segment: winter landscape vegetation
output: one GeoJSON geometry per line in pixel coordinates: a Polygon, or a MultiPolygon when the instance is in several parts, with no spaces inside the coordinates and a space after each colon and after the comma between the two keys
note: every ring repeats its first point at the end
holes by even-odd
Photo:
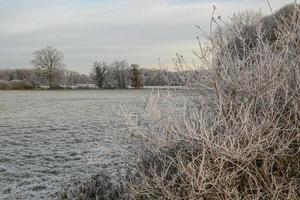
{"type": "MultiPolygon", "coordinates": [[[[146,200],[150,199],[195,200],[261,199],[300,200],[300,5],[295,1],[263,1],[264,11],[255,7],[245,10],[239,9],[238,2],[232,1],[237,7],[234,14],[227,17],[219,14],[219,6],[206,3],[199,4],[206,9],[212,8],[205,26],[196,25],[198,35],[194,42],[193,60],[177,52],[172,64],[167,67],[158,59],[157,67],[150,67],[145,64],[136,64],[129,55],[130,62],[107,56],[107,60],[93,61],[85,72],[78,72],[66,63],[65,56],[71,54],[67,49],[44,45],[33,49],[27,59],[30,67],[0,67],[0,200],[19,199],[98,200],[129,199],[146,200]]],[[[111,5],[122,8],[136,6],[149,7],[151,15],[161,10],[168,12],[175,18],[177,12],[183,12],[188,19],[188,10],[199,5],[193,1],[162,1],[151,3],[132,1],[112,4],[105,2],[99,3],[105,9],[100,13],[110,15],[111,5]],[[165,5],[174,5],[172,12],[166,9],[165,5]]],[[[13,38],[17,35],[13,30],[0,29],[0,37],[13,38]]],[[[214,1],[232,9],[230,1],[214,1]]],[[[169,17],[161,20],[174,28],[169,17]]],[[[143,22],[150,24],[147,17],[143,15],[143,22]]],[[[97,10],[92,10],[92,17],[97,16],[97,10]]],[[[61,25],[57,30],[64,30],[65,25],[61,25]]],[[[8,59],[0,58],[0,62],[5,63],[8,59]]],[[[78,34],[68,32],[68,37],[78,34]]],[[[25,22],[25,27],[21,26],[23,31],[28,29],[25,22]]],[[[3,50],[9,46],[5,41],[3,50]]],[[[80,10],[84,6],[78,3],[80,10]]],[[[50,37],[51,30],[46,29],[50,37]]],[[[39,31],[30,32],[39,35],[39,31]]],[[[156,35],[157,31],[150,34],[156,35]]]]}

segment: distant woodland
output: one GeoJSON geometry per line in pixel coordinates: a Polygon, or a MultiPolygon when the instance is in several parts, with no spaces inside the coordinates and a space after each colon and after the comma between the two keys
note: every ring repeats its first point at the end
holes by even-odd
{"type": "Polygon", "coordinates": [[[154,69],[142,68],[136,64],[129,65],[126,61],[118,61],[108,64],[104,62],[95,62],[91,67],[91,71],[88,75],[66,69],[63,62],[63,53],[56,49],[51,47],[48,47],[34,52],[32,62],[34,66],[33,68],[23,69],[18,68],[14,69],[0,69],[0,90],[19,89],[79,89],[102,88],[141,88],[145,86],[173,86],[182,85],[179,80],[179,72],[173,72],[161,69],[154,69]]]}

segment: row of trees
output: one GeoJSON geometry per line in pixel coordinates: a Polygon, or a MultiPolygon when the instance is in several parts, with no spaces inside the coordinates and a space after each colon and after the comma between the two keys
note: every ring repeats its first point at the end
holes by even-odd
{"type": "Polygon", "coordinates": [[[108,65],[104,62],[94,62],[91,74],[90,75],[92,81],[100,88],[125,88],[129,86],[136,88],[141,88],[144,86],[173,86],[184,85],[184,81],[182,78],[182,72],[176,71],[170,71],[159,69],[150,69],[142,68],[136,64],[129,65],[126,61],[116,61],[108,65]]]}
{"type": "Polygon", "coordinates": [[[125,88],[129,85],[134,88],[142,88],[144,85],[144,81],[143,72],[141,68],[136,64],[133,64],[129,67],[128,63],[125,61],[116,61],[108,65],[104,62],[96,62],[94,63],[91,75],[90,75],[92,79],[99,88],[107,87],[110,88],[125,88]]]}
{"type": "MultiPolygon", "coordinates": [[[[175,84],[170,82],[170,77],[175,77],[177,73],[156,69],[142,69],[139,65],[135,64],[130,65],[125,61],[116,61],[110,64],[106,64],[105,62],[94,62],[90,75],[81,74],[74,71],[70,71],[65,69],[63,53],[55,48],[47,47],[36,51],[33,54],[32,64],[34,65],[34,69],[8,69],[0,70],[1,89],[6,88],[7,85],[13,85],[9,82],[17,80],[26,82],[26,88],[36,88],[42,85],[48,85],[51,89],[63,86],[75,86],[79,84],[95,84],[100,88],[126,88],[130,86],[134,88],[141,88],[145,85],[150,86],[156,86],[173,85],[175,84]]],[[[15,88],[11,86],[7,89],[15,88]]]]}
{"type": "MultiPolygon", "coordinates": [[[[16,83],[17,81],[25,83],[26,81],[26,85],[32,85],[29,87],[25,87],[28,88],[37,88],[41,86],[42,85],[48,85],[49,81],[43,74],[39,69],[0,69],[0,89],[6,89],[4,88],[13,89],[16,87],[5,87],[8,85],[13,84],[14,80],[16,83]]],[[[67,85],[72,86],[80,84],[92,84],[93,82],[90,77],[90,76],[73,71],[65,70],[57,77],[55,77],[54,82],[56,86],[67,85]]]]}

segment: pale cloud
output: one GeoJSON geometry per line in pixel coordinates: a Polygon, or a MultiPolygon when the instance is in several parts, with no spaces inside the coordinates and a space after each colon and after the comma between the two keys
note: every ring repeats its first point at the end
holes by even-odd
{"type": "MultiPolygon", "coordinates": [[[[13,0],[9,2],[0,0],[0,68],[9,67],[30,67],[30,59],[34,50],[49,45],[56,47],[63,51],[65,56],[65,62],[68,68],[85,73],[89,72],[91,63],[96,60],[110,62],[120,59],[124,59],[131,63],[138,63],[144,67],[157,65],[159,57],[166,64],[170,63],[173,56],[178,52],[190,56],[192,51],[196,47],[195,37],[199,34],[193,25],[197,24],[207,31],[213,4],[217,6],[217,14],[225,17],[231,15],[235,12],[247,9],[262,9],[264,13],[269,13],[268,6],[265,0],[242,1],[232,0],[129,0],[100,1],[92,0],[77,0],[73,1],[61,0],[48,1],[44,0],[13,0]]],[[[291,0],[271,0],[272,5],[275,10],[284,4],[294,2],[291,0]]]]}

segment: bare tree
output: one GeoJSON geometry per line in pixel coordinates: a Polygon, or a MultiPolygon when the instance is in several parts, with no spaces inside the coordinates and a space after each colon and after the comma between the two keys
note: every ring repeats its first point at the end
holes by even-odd
{"type": "Polygon", "coordinates": [[[94,62],[93,66],[93,70],[91,74],[91,77],[98,87],[101,88],[103,87],[104,83],[105,80],[108,72],[108,68],[105,62],[101,63],[102,62],[94,62]]]}
{"type": "Polygon", "coordinates": [[[48,81],[50,89],[54,88],[61,77],[62,77],[64,69],[63,57],[63,53],[57,49],[49,46],[48,47],[38,50],[33,53],[33,60],[31,61],[38,70],[42,72],[41,73],[48,81]]]}
{"type": "Polygon", "coordinates": [[[79,81],[80,84],[91,84],[92,82],[91,77],[85,74],[80,74],[79,81]]]}
{"type": "Polygon", "coordinates": [[[125,61],[115,61],[112,65],[115,78],[117,82],[118,87],[121,88],[126,88],[126,87],[128,83],[128,63],[125,61]]]}
{"type": "Polygon", "coordinates": [[[75,71],[66,70],[65,73],[65,84],[70,85],[68,86],[72,85],[73,85],[73,86],[78,84],[80,79],[80,73],[75,71]]]}

